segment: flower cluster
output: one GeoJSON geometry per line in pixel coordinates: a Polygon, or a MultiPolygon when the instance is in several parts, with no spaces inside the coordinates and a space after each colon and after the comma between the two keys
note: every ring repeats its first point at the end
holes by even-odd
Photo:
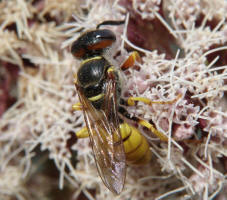
{"type": "Polygon", "coordinates": [[[178,199],[211,199],[225,196],[227,161],[226,143],[227,139],[226,81],[227,75],[227,37],[226,8],[227,2],[223,0],[175,0],[147,0],[135,1],[115,0],[108,1],[100,0],[35,0],[31,1],[19,0],[1,0],[0,5],[0,112],[0,200],[15,199],[58,199],[57,195],[70,199],[134,199],[138,200],[171,198],[178,199]],[[98,175],[89,139],[77,139],[74,133],[85,126],[82,111],[73,112],[72,105],[78,101],[74,83],[74,76],[81,63],[71,55],[69,48],[73,41],[83,32],[95,28],[97,24],[106,20],[122,20],[125,19],[125,25],[108,27],[116,33],[117,39],[116,43],[105,55],[114,65],[119,66],[127,57],[132,49],[138,51],[142,61],[123,73],[122,98],[126,99],[130,96],[148,98],[155,102],[149,106],[139,101],[135,106],[126,106],[127,111],[133,116],[137,116],[153,123],[155,127],[169,138],[168,142],[160,141],[154,134],[140,126],[136,122],[132,122],[148,140],[153,157],[149,165],[140,167],[128,166],[125,186],[122,193],[116,197],[105,187],[98,175]]]}

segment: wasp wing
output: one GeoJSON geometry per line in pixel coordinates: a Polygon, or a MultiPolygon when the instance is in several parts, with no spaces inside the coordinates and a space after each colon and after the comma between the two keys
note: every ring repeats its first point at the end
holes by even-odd
{"type": "Polygon", "coordinates": [[[76,85],[80,101],[82,105],[86,124],[88,130],[97,167],[100,176],[105,185],[114,193],[119,194],[122,190],[124,185],[126,168],[125,155],[123,144],[119,128],[118,114],[116,92],[116,82],[113,79],[107,80],[106,87],[106,93],[104,96],[104,105],[103,109],[99,110],[95,109],[93,106],[82,93],[78,85],[76,85]]]}

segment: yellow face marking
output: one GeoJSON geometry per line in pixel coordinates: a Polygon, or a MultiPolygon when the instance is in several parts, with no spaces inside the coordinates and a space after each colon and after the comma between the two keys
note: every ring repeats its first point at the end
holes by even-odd
{"type": "Polygon", "coordinates": [[[102,93],[98,95],[87,99],[91,100],[89,101],[96,101],[102,98],[104,95],[103,93],[102,93]]]}
{"type": "Polygon", "coordinates": [[[95,57],[89,58],[85,60],[82,61],[81,66],[82,66],[86,63],[92,60],[98,60],[103,58],[101,56],[97,56],[95,57]]]}

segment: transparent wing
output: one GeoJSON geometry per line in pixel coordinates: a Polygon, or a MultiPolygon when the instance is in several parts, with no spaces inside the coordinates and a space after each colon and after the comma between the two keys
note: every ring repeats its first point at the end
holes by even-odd
{"type": "Polygon", "coordinates": [[[96,163],[99,174],[102,180],[107,187],[114,193],[119,194],[122,190],[124,185],[125,177],[126,166],[125,161],[125,155],[123,145],[123,143],[119,129],[119,125],[117,109],[117,101],[115,92],[116,84],[114,80],[108,80],[107,83],[106,91],[103,109],[100,111],[95,109],[89,101],[85,98],[81,92],[79,87],[76,85],[80,101],[83,107],[84,116],[87,128],[88,128],[91,142],[96,163]]]}

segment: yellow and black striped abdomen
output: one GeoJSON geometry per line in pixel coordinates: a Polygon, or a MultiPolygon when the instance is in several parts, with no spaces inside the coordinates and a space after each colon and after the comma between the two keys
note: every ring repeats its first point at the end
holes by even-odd
{"type": "Polygon", "coordinates": [[[120,129],[123,141],[124,149],[125,151],[127,164],[132,165],[142,165],[146,164],[150,161],[151,157],[151,152],[149,148],[149,145],[146,139],[139,131],[139,130],[132,126],[126,123],[123,123],[120,125],[120,129]]]}

